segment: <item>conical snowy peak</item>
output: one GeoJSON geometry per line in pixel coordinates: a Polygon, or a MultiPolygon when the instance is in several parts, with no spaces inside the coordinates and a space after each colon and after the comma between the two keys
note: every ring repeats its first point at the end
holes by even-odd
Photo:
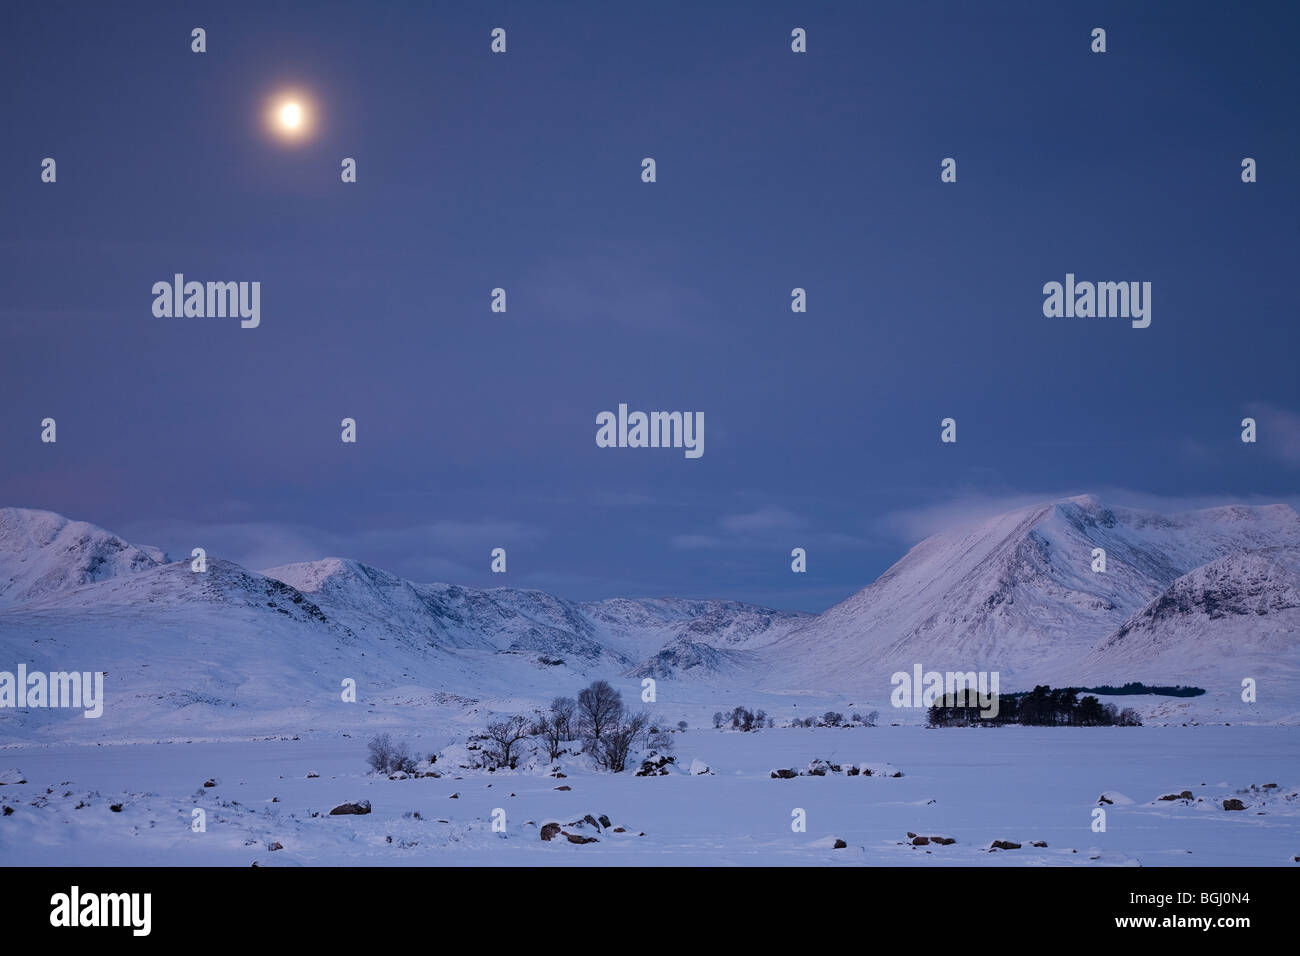
{"type": "Polygon", "coordinates": [[[1268,548],[1300,547],[1300,517],[1287,506],[1219,508],[1171,516],[1107,506],[1091,495],[1027,506],[967,527],[937,534],[919,543],[872,584],[773,646],[769,684],[802,689],[833,688],[878,690],[895,670],[907,670],[917,663],[938,669],[1003,671],[1025,677],[1048,671],[1062,660],[1083,655],[1188,571],[1219,558],[1268,548]]]}

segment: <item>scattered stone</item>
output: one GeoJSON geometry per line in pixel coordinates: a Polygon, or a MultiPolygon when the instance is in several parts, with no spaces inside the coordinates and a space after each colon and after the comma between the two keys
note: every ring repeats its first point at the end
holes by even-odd
{"type": "Polygon", "coordinates": [[[708,765],[698,759],[693,759],[690,768],[690,775],[703,775],[713,773],[708,765]]]}
{"type": "Polygon", "coordinates": [[[610,818],[606,815],[603,814],[598,817],[598,819],[602,827],[609,829],[611,826],[611,822],[610,818]]]}
{"type": "Polygon", "coordinates": [[[835,838],[833,849],[840,849],[847,848],[847,844],[843,839],[835,838]]]}
{"type": "Polygon", "coordinates": [[[204,788],[212,788],[216,786],[216,782],[214,778],[209,778],[203,785],[204,788]]]}
{"type": "Polygon", "coordinates": [[[110,805],[111,812],[118,813],[122,812],[123,804],[119,803],[110,805]]]}
{"type": "Polygon", "coordinates": [[[918,835],[916,833],[909,831],[907,833],[907,837],[910,839],[914,838],[918,835]]]}
{"type": "Polygon", "coordinates": [[[627,832],[625,828],[621,827],[613,828],[612,832],[618,833],[622,833],[627,832]]]}
{"type": "Polygon", "coordinates": [[[283,845],[279,841],[271,843],[268,847],[268,851],[277,851],[283,849],[283,845]]]}
{"type": "Polygon", "coordinates": [[[567,785],[562,785],[557,787],[553,788],[554,790],[561,791],[569,791],[573,788],[567,785]]]}
{"type": "Polygon", "coordinates": [[[1034,847],[1045,848],[1049,845],[1044,841],[1035,841],[1030,844],[1034,847]]]}
{"type": "Polygon", "coordinates": [[[931,835],[930,840],[933,843],[941,845],[950,845],[956,842],[955,838],[931,835]]]}
{"type": "Polygon", "coordinates": [[[450,799],[458,799],[460,798],[460,794],[458,792],[454,792],[456,793],[451,794],[449,798],[450,799]]]}
{"type": "Polygon", "coordinates": [[[320,774],[316,772],[308,772],[306,776],[307,779],[312,779],[319,778],[320,774]]]}
{"type": "Polygon", "coordinates": [[[1113,804],[1113,801],[1109,799],[1103,794],[1098,799],[1098,804],[1113,804]]]}
{"type": "Polygon", "coordinates": [[[1267,783],[1263,785],[1263,789],[1273,789],[1278,787],[1278,783],[1267,783]]]}
{"type": "Polygon", "coordinates": [[[6,805],[3,808],[2,812],[4,816],[10,816],[15,812],[13,807],[6,805]]]}
{"type": "Polygon", "coordinates": [[[542,841],[549,841],[561,833],[561,826],[557,823],[547,823],[540,830],[542,841]]]}
{"type": "Polygon", "coordinates": [[[587,814],[582,818],[583,822],[587,823],[597,830],[601,830],[601,827],[597,820],[591,815],[587,814]]]}
{"type": "Polygon", "coordinates": [[[1023,845],[1010,841],[996,840],[991,843],[991,848],[1007,850],[1018,849],[1023,845]]]}
{"type": "Polygon", "coordinates": [[[1245,807],[1241,800],[1236,798],[1228,798],[1223,801],[1223,809],[1226,811],[1241,811],[1245,810],[1245,807]]]}
{"type": "Polygon", "coordinates": [[[636,772],[636,776],[668,775],[669,771],[667,768],[669,764],[675,764],[675,757],[668,755],[658,755],[651,753],[642,763],[640,769],[636,772]]]}
{"type": "Polygon", "coordinates": [[[344,803],[337,806],[330,811],[330,815],[365,815],[371,812],[371,803],[367,800],[356,803],[344,803]]]}
{"type": "Polygon", "coordinates": [[[913,846],[922,846],[929,845],[930,839],[924,836],[916,836],[911,840],[913,846]]]}
{"type": "Polygon", "coordinates": [[[598,842],[598,838],[585,836],[578,834],[567,833],[564,833],[570,843],[579,844],[584,844],[598,842]]]}
{"type": "Polygon", "coordinates": [[[771,778],[790,779],[797,777],[798,775],[797,771],[790,769],[779,769],[771,771],[771,778]]]}

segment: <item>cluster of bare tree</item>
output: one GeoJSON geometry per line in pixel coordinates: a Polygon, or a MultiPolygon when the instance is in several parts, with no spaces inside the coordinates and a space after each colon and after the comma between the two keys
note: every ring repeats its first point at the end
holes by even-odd
{"type": "MultiPolygon", "coordinates": [[[[744,732],[754,731],[766,727],[770,728],[774,726],[774,719],[770,717],[762,710],[751,711],[743,706],[738,706],[728,713],[718,711],[713,716],[713,725],[716,730],[726,726],[744,732]]],[[[849,727],[858,726],[875,727],[880,714],[875,710],[864,716],[855,712],[847,721],[841,712],[828,711],[820,717],[793,718],[788,726],[793,727],[849,727]]]]}
{"type": "Polygon", "coordinates": [[[645,710],[633,711],[624,704],[621,693],[601,679],[578,692],[577,698],[556,697],[547,710],[538,710],[530,717],[517,715],[494,720],[487,725],[485,753],[493,767],[514,769],[523,755],[526,742],[537,740],[552,761],[558,759],[575,740],[598,766],[616,773],[625,770],[630,755],[640,743],[666,753],[672,746],[668,730],[657,725],[645,710]]]}
{"type": "Polygon", "coordinates": [[[821,717],[811,716],[802,719],[798,717],[793,718],[789,726],[794,727],[853,727],[857,726],[870,727],[875,727],[880,716],[878,711],[872,711],[865,715],[855,712],[846,720],[842,712],[827,711],[821,717]]]}
{"type": "Polygon", "coordinates": [[[368,753],[367,760],[373,771],[385,773],[396,772],[415,773],[417,760],[410,752],[406,744],[401,742],[394,742],[389,734],[383,733],[371,739],[368,744],[368,753]]]}
{"type": "Polygon", "coordinates": [[[748,732],[766,727],[773,727],[773,720],[762,710],[752,711],[742,706],[737,706],[730,713],[715,712],[713,716],[713,724],[715,729],[720,729],[724,724],[728,724],[733,729],[748,732]]]}

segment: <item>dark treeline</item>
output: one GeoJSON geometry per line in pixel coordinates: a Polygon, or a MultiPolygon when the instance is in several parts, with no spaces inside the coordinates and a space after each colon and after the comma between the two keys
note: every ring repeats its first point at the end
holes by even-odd
{"type": "Polygon", "coordinates": [[[929,727],[963,726],[997,726],[1013,724],[1032,726],[1141,726],[1140,716],[1131,708],[1119,709],[1113,704],[1102,704],[1094,695],[1079,697],[1076,688],[1053,688],[1040,684],[1031,692],[999,696],[997,714],[992,716],[975,704],[957,703],[954,696],[941,697],[928,710],[929,727]]]}
{"type": "Polygon", "coordinates": [[[1154,695],[1178,697],[1192,697],[1202,695],[1206,693],[1205,689],[1192,686],[1172,685],[1174,686],[1145,685],[1140,682],[1129,682],[1120,687],[1109,685],[1103,685],[1095,687],[1087,687],[1073,688],[1076,692],[1097,694],[1107,696],[1138,695],[1154,695]]]}

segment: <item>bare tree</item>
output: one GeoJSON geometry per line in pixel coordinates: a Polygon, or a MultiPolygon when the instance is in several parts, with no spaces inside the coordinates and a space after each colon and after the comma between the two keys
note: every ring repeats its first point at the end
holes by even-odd
{"type": "Polygon", "coordinates": [[[373,771],[387,773],[390,768],[395,746],[390,735],[385,733],[376,736],[368,742],[368,753],[367,760],[373,771]]]}
{"type": "Polygon", "coordinates": [[[497,767],[514,769],[519,756],[516,746],[531,736],[532,725],[526,716],[516,715],[500,720],[489,722],[485,731],[490,744],[485,753],[497,767]]]}
{"type": "Polygon", "coordinates": [[[645,711],[633,712],[623,710],[622,715],[607,726],[603,739],[599,762],[612,772],[619,773],[625,769],[628,756],[637,741],[647,734],[650,722],[649,714],[645,711]]]}
{"type": "Polygon", "coordinates": [[[560,696],[553,699],[550,706],[550,715],[556,726],[556,731],[561,735],[561,739],[566,741],[575,739],[575,718],[577,710],[577,705],[573,698],[560,696]]]}
{"type": "Polygon", "coordinates": [[[580,691],[577,700],[576,714],[579,731],[586,749],[598,764],[605,765],[603,751],[610,728],[621,720],[624,709],[621,694],[605,681],[599,680],[580,691]]]}
{"type": "Polygon", "coordinates": [[[564,725],[559,717],[553,712],[544,712],[539,710],[535,712],[536,718],[532,731],[534,735],[540,737],[547,750],[548,758],[553,761],[558,759],[563,750],[563,744],[568,738],[562,729],[564,725]]]}

